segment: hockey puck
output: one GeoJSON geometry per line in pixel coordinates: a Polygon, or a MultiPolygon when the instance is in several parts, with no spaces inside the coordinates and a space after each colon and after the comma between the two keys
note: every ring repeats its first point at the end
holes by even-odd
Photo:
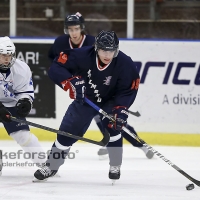
{"type": "Polygon", "coordinates": [[[195,184],[189,184],[186,186],[186,190],[193,190],[195,186],[193,185],[195,184]]]}

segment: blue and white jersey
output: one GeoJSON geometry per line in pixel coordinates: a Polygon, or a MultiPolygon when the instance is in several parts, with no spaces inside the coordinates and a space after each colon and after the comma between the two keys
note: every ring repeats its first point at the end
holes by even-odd
{"type": "Polygon", "coordinates": [[[34,91],[31,71],[29,67],[26,63],[21,61],[17,58],[14,64],[7,72],[8,73],[0,73],[0,102],[2,102],[4,106],[9,107],[14,107],[19,99],[24,98],[29,98],[32,102],[34,98],[34,91]]]}

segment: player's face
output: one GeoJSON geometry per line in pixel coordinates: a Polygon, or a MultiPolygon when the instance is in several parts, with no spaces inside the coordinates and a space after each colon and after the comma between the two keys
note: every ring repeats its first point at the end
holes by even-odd
{"type": "Polygon", "coordinates": [[[79,44],[81,41],[82,37],[81,33],[81,29],[80,25],[75,25],[77,26],[69,26],[68,28],[68,32],[70,36],[71,40],[74,44],[79,44]]]}
{"type": "Polygon", "coordinates": [[[11,61],[12,56],[10,55],[4,54],[0,54],[0,64],[6,65],[7,66],[11,61]]]}
{"type": "Polygon", "coordinates": [[[101,49],[99,49],[98,52],[99,57],[101,61],[105,64],[109,64],[112,60],[114,56],[115,52],[116,51],[105,51],[101,49]]]}

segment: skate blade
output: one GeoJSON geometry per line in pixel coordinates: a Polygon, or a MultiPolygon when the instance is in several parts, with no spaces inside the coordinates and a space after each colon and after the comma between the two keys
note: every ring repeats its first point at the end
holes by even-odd
{"type": "Polygon", "coordinates": [[[40,180],[36,178],[33,178],[32,182],[34,183],[39,182],[45,182],[49,179],[47,178],[43,180],[40,180]]]}
{"type": "Polygon", "coordinates": [[[59,173],[57,173],[53,176],[49,178],[53,178],[56,177],[54,178],[61,177],[59,173]]]}
{"type": "Polygon", "coordinates": [[[114,186],[116,181],[117,180],[112,180],[112,186],[114,186]]]}
{"type": "Polygon", "coordinates": [[[99,156],[99,160],[104,160],[108,159],[108,154],[104,155],[99,156]]]}

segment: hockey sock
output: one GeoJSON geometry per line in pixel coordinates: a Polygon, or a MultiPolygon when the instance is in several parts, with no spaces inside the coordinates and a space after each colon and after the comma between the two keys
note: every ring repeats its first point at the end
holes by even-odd
{"type": "Polygon", "coordinates": [[[123,152],[122,143],[122,138],[120,133],[119,135],[118,135],[111,137],[109,144],[108,142],[107,148],[109,155],[110,162],[110,166],[118,166],[122,164],[122,156],[123,152]]]}
{"type": "Polygon", "coordinates": [[[62,145],[56,140],[52,147],[50,152],[48,156],[48,160],[46,162],[47,166],[52,170],[58,170],[61,165],[64,164],[65,159],[68,154],[70,150],[70,147],[67,147],[62,145]]]}
{"type": "Polygon", "coordinates": [[[33,162],[40,165],[41,164],[45,163],[46,159],[46,154],[39,142],[37,137],[29,131],[27,130],[19,130],[21,131],[14,132],[9,135],[21,146],[24,151],[29,153],[31,155],[30,158],[33,162]]]}

